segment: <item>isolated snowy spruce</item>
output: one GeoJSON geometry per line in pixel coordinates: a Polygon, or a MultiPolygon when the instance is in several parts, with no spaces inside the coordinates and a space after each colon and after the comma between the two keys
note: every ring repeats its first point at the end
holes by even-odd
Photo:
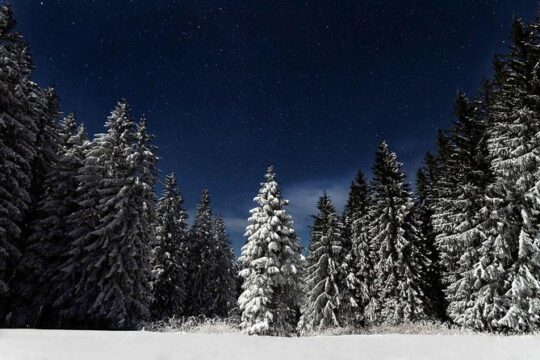
{"type": "Polygon", "coordinates": [[[251,214],[245,235],[247,239],[239,259],[240,275],[244,280],[243,291],[238,300],[241,313],[241,327],[246,334],[270,335],[289,335],[296,327],[296,309],[300,300],[299,274],[298,269],[302,260],[299,241],[294,231],[292,219],[285,209],[288,202],[282,198],[272,167],[266,173],[266,182],[262,183],[259,193],[254,199],[258,206],[250,211],[251,214]]]}

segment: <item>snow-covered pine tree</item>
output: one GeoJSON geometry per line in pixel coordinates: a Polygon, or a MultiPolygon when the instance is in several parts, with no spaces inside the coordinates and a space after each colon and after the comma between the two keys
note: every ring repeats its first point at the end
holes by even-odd
{"type": "MultiPolygon", "coordinates": [[[[455,105],[455,112],[456,120],[453,127],[449,132],[448,145],[449,152],[444,162],[444,167],[436,176],[436,197],[433,202],[433,220],[436,234],[436,242],[439,250],[443,275],[443,282],[447,286],[455,282],[460,271],[458,263],[462,254],[468,250],[477,234],[478,213],[483,204],[485,191],[490,180],[489,159],[487,155],[486,132],[487,119],[483,110],[483,104],[479,101],[470,101],[462,94],[458,94],[455,105]]],[[[449,302],[453,296],[451,290],[447,290],[446,296],[449,302]]]]}
{"type": "Polygon", "coordinates": [[[319,199],[317,206],[320,212],[316,215],[311,231],[311,241],[306,262],[305,286],[306,298],[302,310],[302,316],[300,320],[300,327],[309,330],[322,330],[327,328],[344,326],[347,319],[342,318],[342,296],[339,282],[341,261],[343,257],[342,236],[343,226],[328,195],[324,193],[319,199]]]}
{"type": "Polygon", "coordinates": [[[82,165],[84,155],[82,149],[87,137],[83,127],[78,125],[72,113],[59,122],[57,135],[59,148],[54,156],[54,162],[44,178],[43,188],[45,191],[38,204],[35,215],[36,219],[31,226],[31,233],[23,256],[15,272],[13,284],[16,307],[12,323],[16,326],[38,326],[53,327],[57,326],[57,315],[53,314],[51,307],[54,301],[64,290],[60,289],[61,285],[53,282],[59,271],[59,259],[69,246],[70,240],[65,219],[78,208],[76,200],[76,191],[78,184],[76,177],[79,169],[82,165]]]}
{"type": "Polygon", "coordinates": [[[1,5],[0,10],[0,85],[2,89],[0,96],[0,323],[2,323],[8,310],[7,298],[9,290],[8,281],[14,266],[20,255],[19,251],[21,232],[21,225],[24,220],[25,214],[31,202],[30,189],[32,182],[32,172],[31,165],[36,154],[35,147],[37,128],[32,111],[33,107],[29,94],[32,66],[27,46],[22,37],[14,31],[15,22],[11,7],[7,5],[1,5]]]}
{"type": "Polygon", "coordinates": [[[424,292],[425,286],[425,275],[423,271],[429,261],[425,255],[420,251],[423,240],[419,231],[415,226],[411,212],[413,204],[408,185],[405,181],[405,176],[395,154],[388,149],[388,145],[383,141],[380,145],[376,154],[373,169],[374,178],[371,185],[373,192],[373,204],[370,210],[371,225],[370,232],[372,237],[371,246],[375,254],[375,288],[373,293],[377,295],[377,301],[369,304],[367,312],[371,322],[395,324],[429,318],[429,309],[424,292]]]}
{"type": "Polygon", "coordinates": [[[190,234],[190,238],[188,242],[188,261],[186,308],[187,314],[193,316],[211,316],[212,296],[213,290],[211,266],[215,263],[215,257],[212,220],[212,210],[210,200],[210,196],[208,190],[204,189],[198,204],[194,222],[190,234]]]}
{"type": "Polygon", "coordinates": [[[436,234],[433,225],[433,197],[434,187],[437,177],[436,159],[432,154],[428,153],[425,157],[423,166],[417,171],[416,182],[416,200],[414,208],[414,217],[419,230],[425,242],[422,250],[429,259],[429,266],[424,271],[426,275],[426,287],[424,291],[426,295],[429,299],[429,303],[432,307],[431,311],[438,319],[446,319],[446,307],[441,276],[439,252],[435,242],[436,234]]]}
{"type": "Polygon", "coordinates": [[[270,335],[288,335],[295,330],[296,322],[295,309],[299,303],[300,291],[298,273],[299,264],[303,261],[300,251],[299,241],[294,232],[292,217],[284,210],[289,201],[283,199],[276,180],[273,168],[269,167],[266,176],[266,182],[262,183],[258,195],[254,199],[258,207],[251,210],[246,233],[247,242],[243,247],[239,262],[241,270],[239,275],[244,278],[243,291],[238,300],[242,320],[241,327],[246,334],[270,335]]]}
{"type": "Polygon", "coordinates": [[[540,23],[525,24],[518,18],[513,23],[513,44],[508,55],[495,63],[495,79],[490,96],[489,112],[491,119],[488,131],[488,147],[495,179],[487,191],[488,200],[482,212],[485,221],[478,226],[482,242],[474,252],[461,258],[461,263],[470,266],[453,286],[457,295],[451,308],[456,323],[480,330],[523,332],[538,330],[540,326],[540,273],[539,202],[540,194],[538,190],[540,180],[538,150],[540,146],[540,125],[538,121],[540,114],[540,88],[538,64],[540,60],[540,23]]]}
{"type": "Polygon", "coordinates": [[[358,300],[360,283],[356,276],[358,271],[358,262],[353,235],[353,230],[354,224],[362,215],[366,204],[363,197],[367,192],[367,184],[363,174],[360,170],[351,185],[348,198],[342,216],[342,222],[343,226],[341,238],[342,242],[342,256],[338,281],[341,295],[340,322],[343,325],[359,325],[360,313],[358,300]]]}
{"type": "Polygon", "coordinates": [[[212,301],[210,311],[210,316],[227,317],[237,304],[237,273],[238,271],[235,258],[227,232],[226,233],[225,223],[222,217],[218,216],[215,220],[213,229],[215,258],[214,264],[211,264],[212,273],[211,280],[213,284],[213,288],[212,301]]]}
{"type": "Polygon", "coordinates": [[[373,261],[370,248],[370,236],[369,232],[370,222],[369,216],[370,198],[370,190],[369,185],[363,173],[359,171],[351,187],[349,195],[349,199],[344,214],[351,213],[345,216],[346,222],[350,228],[349,232],[351,237],[353,260],[351,268],[353,272],[348,274],[348,285],[352,292],[357,308],[351,316],[351,320],[356,325],[362,325],[366,322],[364,311],[370,301],[372,296],[371,291],[373,280],[373,261]]]}
{"type": "Polygon", "coordinates": [[[150,263],[152,236],[152,224],[154,208],[154,186],[156,158],[143,122],[135,130],[126,101],[120,101],[106,121],[107,134],[99,134],[85,153],[85,160],[78,177],[80,184],[78,191],[80,209],[71,216],[70,225],[74,227],[71,233],[74,238],[65,263],[61,265],[64,284],[71,284],[71,289],[56,300],[55,305],[62,307],[61,314],[77,326],[100,328],[127,329],[136,327],[140,321],[148,317],[151,298],[150,282],[152,277],[150,263]]]}
{"type": "Polygon", "coordinates": [[[184,310],[184,304],[186,292],[186,256],[188,237],[187,220],[187,214],[183,204],[183,198],[177,187],[177,182],[173,172],[165,177],[163,194],[159,200],[156,210],[156,224],[155,245],[153,251],[153,271],[155,279],[153,283],[153,302],[151,307],[152,317],[158,319],[183,316],[184,310]]]}

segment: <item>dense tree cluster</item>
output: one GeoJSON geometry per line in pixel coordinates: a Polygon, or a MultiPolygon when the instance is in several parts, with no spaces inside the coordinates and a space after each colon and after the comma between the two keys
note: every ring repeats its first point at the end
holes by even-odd
{"type": "Polygon", "coordinates": [[[540,331],[540,65],[540,19],[528,24],[516,18],[513,25],[512,43],[508,53],[494,59],[494,78],[486,82],[476,99],[459,93],[455,102],[455,119],[450,129],[438,132],[435,154],[428,154],[417,173],[415,194],[411,189],[396,155],[383,140],[376,151],[370,180],[361,172],[354,178],[343,214],[339,214],[326,192],[320,197],[311,232],[311,239],[305,259],[272,166],[268,170],[251,211],[240,257],[236,263],[223,217],[213,215],[209,191],[203,190],[191,228],[174,173],[166,176],[159,199],[154,188],[158,180],[156,151],[144,119],[134,121],[128,102],[120,100],[105,121],[105,132],[90,139],[73,114],[62,117],[54,88],[42,88],[31,81],[32,63],[26,42],[14,29],[15,23],[10,6],[0,6],[0,323],[4,326],[70,328],[133,329],[148,320],[190,316],[227,317],[238,307],[242,328],[247,334],[282,335],[333,328],[434,321],[443,321],[480,331],[519,333],[540,331]]]}
{"type": "Polygon", "coordinates": [[[204,191],[192,231],[188,231],[182,195],[178,191],[174,174],[165,177],[163,193],[156,204],[157,156],[144,120],[134,122],[126,100],[119,101],[105,122],[106,132],[88,140],[84,127],[78,124],[73,113],[60,120],[59,101],[53,89],[43,89],[31,81],[32,64],[27,45],[19,34],[14,31],[14,19],[10,6],[0,6],[0,311],[0,323],[5,326],[66,328],[135,329],[144,321],[191,315],[226,316],[236,306],[237,290],[237,268],[223,220],[212,218],[208,192],[204,191]]]}

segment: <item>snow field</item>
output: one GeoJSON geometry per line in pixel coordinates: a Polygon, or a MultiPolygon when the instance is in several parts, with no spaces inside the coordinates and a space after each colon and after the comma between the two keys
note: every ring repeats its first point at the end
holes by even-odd
{"type": "Polygon", "coordinates": [[[348,359],[367,360],[455,360],[531,360],[540,359],[540,336],[514,336],[510,337],[486,335],[362,335],[301,337],[291,338],[247,336],[237,333],[217,334],[160,333],[140,331],[74,331],[52,330],[20,329],[16,330],[0,330],[0,360],[123,360],[162,360],[185,359],[284,360],[348,359]]]}

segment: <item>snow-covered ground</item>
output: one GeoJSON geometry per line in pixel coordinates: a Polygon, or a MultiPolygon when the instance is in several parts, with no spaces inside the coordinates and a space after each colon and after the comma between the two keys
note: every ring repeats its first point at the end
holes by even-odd
{"type": "Polygon", "coordinates": [[[137,332],[14,330],[0,330],[0,360],[84,360],[89,359],[110,360],[127,360],[212,359],[257,360],[318,359],[339,360],[337,359],[374,360],[403,359],[419,360],[424,359],[491,360],[502,359],[529,360],[540,359],[540,336],[522,336],[508,337],[473,335],[358,335],[291,338],[259,337],[250,337],[235,333],[223,334],[196,334],[137,332]]]}

